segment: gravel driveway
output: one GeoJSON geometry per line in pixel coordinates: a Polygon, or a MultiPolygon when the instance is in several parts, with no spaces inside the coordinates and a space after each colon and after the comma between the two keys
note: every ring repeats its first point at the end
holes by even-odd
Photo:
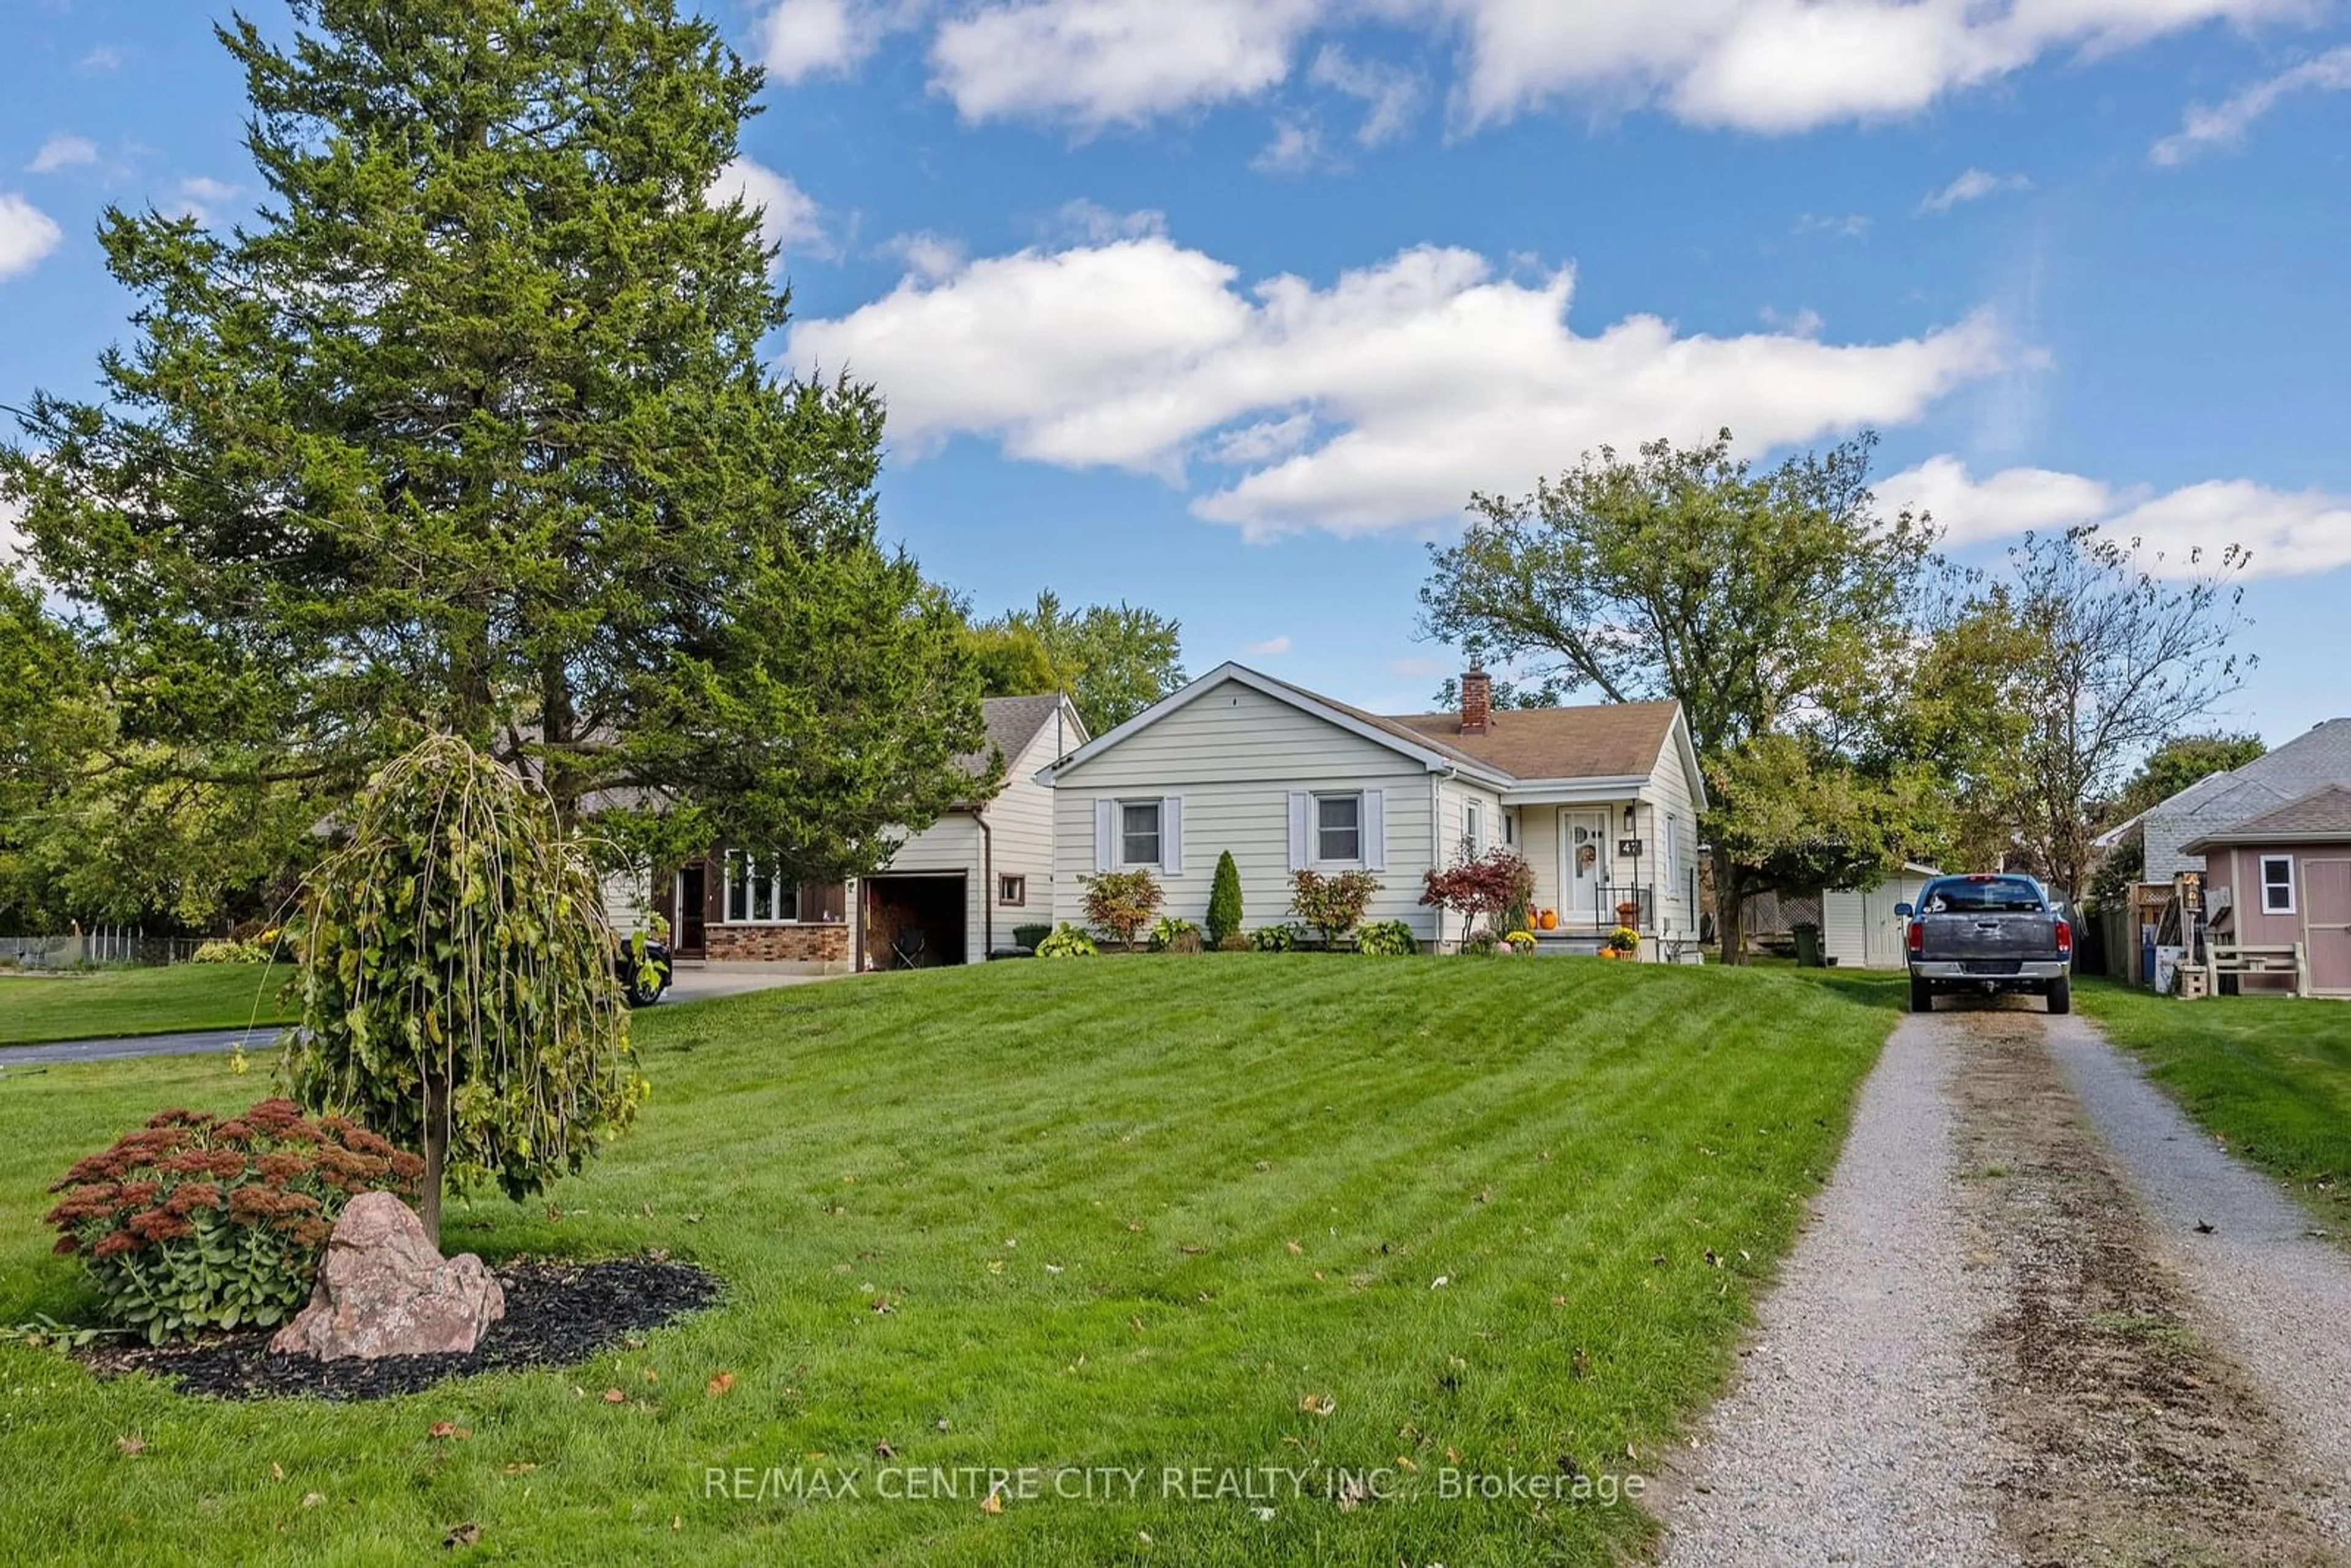
{"type": "Polygon", "coordinates": [[[2040,1017],[2037,1002],[1905,1017],[1863,1091],[1845,1150],[1760,1319],[1740,1377],[1659,1486],[1667,1564],[2137,1563],[2351,1563],[2351,1256],[2314,1233],[2312,1220],[2273,1184],[2204,1135],[2085,1019],[2040,1017]]]}
{"type": "Polygon", "coordinates": [[[1968,1027],[1962,1015],[1905,1018],[1865,1086],[1846,1148],[1775,1291],[1765,1301],[1740,1385],[1708,1419],[1696,1460],[1670,1489],[1666,1563],[1688,1567],[1839,1562],[1927,1565],[2004,1564],[1991,1489],[2005,1471],[1970,1348],[2002,1305],[1996,1273],[1970,1266],[1968,1231],[1955,1200],[1957,1115],[1949,1083],[1959,1059],[1950,1039],[1968,1027]]]}

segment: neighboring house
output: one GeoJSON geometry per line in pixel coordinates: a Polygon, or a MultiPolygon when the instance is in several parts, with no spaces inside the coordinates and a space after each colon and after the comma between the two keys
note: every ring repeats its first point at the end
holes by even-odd
{"type": "Polygon", "coordinates": [[[1001,753],[1007,769],[993,797],[961,803],[897,848],[881,872],[844,883],[787,882],[755,852],[723,845],[651,888],[626,878],[607,884],[607,913],[622,929],[643,923],[649,910],[667,919],[674,956],[686,961],[775,964],[820,972],[983,962],[992,950],[1008,946],[1013,925],[1047,923],[1054,904],[1053,810],[1050,791],[1038,776],[1088,737],[1073,706],[1062,695],[990,698],[982,703],[987,734],[983,749],[958,759],[968,774],[984,775],[991,755],[1001,753]]]}
{"type": "MultiPolygon", "coordinates": [[[[1464,675],[1460,713],[1375,716],[1236,664],[1227,664],[1076,751],[1050,772],[1055,804],[1055,918],[1082,925],[1082,876],[1146,866],[1161,878],[1168,914],[1202,921],[1219,854],[1231,852],[1241,877],[1246,927],[1286,922],[1295,871],[1367,869],[1384,884],[1366,918],[1405,920],[1424,942],[1437,939],[1439,911],[1419,904],[1425,873],[1499,843],[1515,848],[1534,869],[1537,904],[1560,912],[1559,939],[1590,944],[1616,924],[1615,905],[1636,902],[1646,953],[1655,958],[1667,946],[1697,956],[1698,818],[1707,800],[1685,720],[1673,701],[1494,711],[1485,673],[1464,675]]],[[[1447,915],[1446,939],[1459,936],[1458,916],[1447,915]]]]}
{"type": "MultiPolygon", "coordinates": [[[[2205,872],[2209,929],[2213,941],[2254,947],[2304,946],[2309,990],[2318,996],[2351,997],[2351,787],[2333,783],[2281,807],[2196,838],[2182,846],[2182,852],[2200,857],[2205,872]]],[[[2246,991],[2289,983],[2294,977],[2245,975],[2239,984],[2246,991]]]]}
{"type": "Polygon", "coordinates": [[[2144,883],[2168,883],[2180,873],[2205,871],[2207,857],[2192,849],[2192,842],[2252,817],[2281,808],[2329,785],[2351,786],[2351,718],[2336,718],[2322,724],[2297,738],[2236,769],[2212,775],[2102,835],[2097,841],[2101,848],[2116,847],[2136,831],[2143,837],[2145,852],[2144,883]]]}

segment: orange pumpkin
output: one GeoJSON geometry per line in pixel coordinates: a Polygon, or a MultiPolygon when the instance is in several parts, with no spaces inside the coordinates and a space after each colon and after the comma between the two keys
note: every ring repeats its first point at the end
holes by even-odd
{"type": "Polygon", "coordinates": [[[1556,910],[1546,908],[1541,912],[1539,918],[1541,928],[1546,931],[1555,930],[1558,926],[1559,919],[1556,910]]]}

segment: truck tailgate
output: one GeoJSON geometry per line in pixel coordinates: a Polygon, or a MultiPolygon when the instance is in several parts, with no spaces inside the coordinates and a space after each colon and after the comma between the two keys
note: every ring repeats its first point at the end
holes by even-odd
{"type": "Polygon", "coordinates": [[[1961,912],[1922,916],[1923,942],[1917,956],[1928,962],[1960,962],[1973,967],[1987,966],[1981,972],[1997,972],[1988,966],[2051,959],[2058,955],[2057,917],[2046,912],[1961,912]]]}

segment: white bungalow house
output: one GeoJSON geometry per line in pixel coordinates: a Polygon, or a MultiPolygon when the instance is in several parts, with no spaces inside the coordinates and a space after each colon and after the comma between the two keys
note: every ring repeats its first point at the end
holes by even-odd
{"type": "MultiPolygon", "coordinates": [[[[1286,922],[1294,871],[1368,869],[1383,883],[1366,919],[1404,919],[1424,941],[1437,941],[1439,911],[1420,904],[1424,873],[1499,842],[1516,849],[1534,868],[1537,906],[1558,912],[1553,946],[1589,948],[1616,925],[1619,904],[1636,904],[1646,957],[1698,957],[1699,815],[1707,798],[1686,723],[1673,701],[1494,711],[1486,674],[1467,674],[1461,712],[1377,716],[1234,663],[1225,664],[1075,751],[1044,774],[1054,792],[1054,917],[1082,925],[1082,878],[1099,872],[1148,866],[1162,879],[1167,913],[1203,920],[1219,854],[1230,851],[1241,875],[1245,927],[1286,922]]],[[[1459,936],[1458,917],[1448,917],[1446,940],[1459,936]]]]}
{"type": "Polygon", "coordinates": [[[658,913],[668,927],[674,954],[682,964],[776,966],[804,973],[977,963],[1011,944],[1015,926],[1050,922],[1056,901],[1052,799],[1039,774],[1088,738],[1076,709],[1064,695],[987,698],[982,705],[986,737],[981,749],[957,760],[976,779],[999,753],[1007,768],[994,794],[960,802],[923,831],[906,836],[879,872],[845,882],[801,883],[785,879],[757,852],[727,844],[651,883],[623,873],[605,880],[607,915],[624,931],[658,913]]]}

